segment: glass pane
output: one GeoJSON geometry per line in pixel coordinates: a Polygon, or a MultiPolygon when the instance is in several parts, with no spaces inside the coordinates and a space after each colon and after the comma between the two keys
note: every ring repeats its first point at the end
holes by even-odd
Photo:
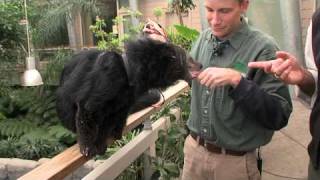
{"type": "Polygon", "coordinates": [[[122,17],[124,18],[123,26],[123,31],[125,34],[129,34],[130,30],[130,27],[132,27],[131,18],[131,16],[127,15],[122,17]]]}
{"type": "Polygon", "coordinates": [[[129,0],[119,0],[119,8],[120,10],[123,6],[123,8],[128,8],[129,6],[129,0]]]}
{"type": "Polygon", "coordinates": [[[278,44],[282,47],[284,46],[283,41],[283,30],[281,9],[280,0],[257,0],[253,1],[250,1],[250,6],[248,11],[247,14],[249,20],[249,24],[250,24],[266,33],[270,35],[276,40],[278,44]]]}

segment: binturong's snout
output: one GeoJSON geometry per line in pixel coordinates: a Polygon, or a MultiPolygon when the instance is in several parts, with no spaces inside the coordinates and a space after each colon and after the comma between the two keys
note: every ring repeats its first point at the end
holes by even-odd
{"type": "Polygon", "coordinates": [[[191,77],[190,80],[187,81],[191,87],[191,83],[192,79],[193,79],[197,78],[201,71],[203,66],[202,65],[202,64],[196,61],[190,56],[188,54],[187,61],[188,69],[190,77],[191,77]]]}

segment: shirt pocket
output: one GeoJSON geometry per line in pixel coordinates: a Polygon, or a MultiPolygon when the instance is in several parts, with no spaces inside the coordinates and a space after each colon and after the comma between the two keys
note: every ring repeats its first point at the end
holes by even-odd
{"type": "Polygon", "coordinates": [[[223,123],[225,127],[233,128],[238,129],[238,130],[242,128],[243,124],[243,116],[239,109],[236,108],[233,100],[228,94],[228,88],[227,86],[225,87],[217,88],[215,91],[213,103],[215,111],[215,116],[219,119],[221,123],[223,123]]]}
{"type": "Polygon", "coordinates": [[[214,108],[216,112],[216,114],[221,115],[224,117],[228,117],[228,116],[232,115],[234,107],[234,105],[232,99],[229,97],[228,96],[226,90],[228,88],[224,87],[216,87],[214,91],[213,100],[214,108]]]}

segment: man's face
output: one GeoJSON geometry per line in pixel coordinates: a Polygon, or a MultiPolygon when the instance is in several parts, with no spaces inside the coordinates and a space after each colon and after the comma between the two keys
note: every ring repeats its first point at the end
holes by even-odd
{"type": "Polygon", "coordinates": [[[214,35],[220,39],[224,39],[225,38],[229,35],[236,31],[240,24],[240,18],[242,13],[246,12],[248,6],[248,2],[249,1],[245,0],[241,3],[240,4],[238,0],[205,0],[205,6],[207,15],[207,19],[212,31],[214,35]]]}

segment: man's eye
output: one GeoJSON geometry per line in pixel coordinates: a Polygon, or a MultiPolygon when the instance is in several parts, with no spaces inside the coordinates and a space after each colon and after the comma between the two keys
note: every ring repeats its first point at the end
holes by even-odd
{"type": "Polygon", "coordinates": [[[213,12],[213,9],[209,8],[207,8],[205,9],[209,12],[213,12]]]}
{"type": "Polygon", "coordinates": [[[220,12],[223,13],[228,13],[232,10],[228,9],[221,9],[220,12]]]}

